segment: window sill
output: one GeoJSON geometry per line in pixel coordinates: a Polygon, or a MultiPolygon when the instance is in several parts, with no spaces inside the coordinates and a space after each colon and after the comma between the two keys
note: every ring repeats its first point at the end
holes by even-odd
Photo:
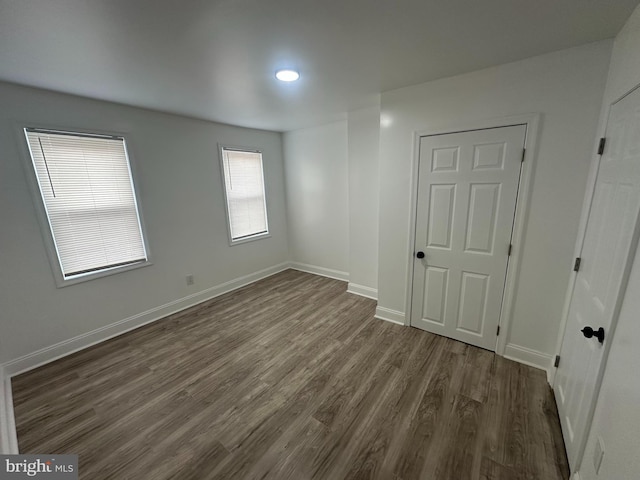
{"type": "Polygon", "coordinates": [[[63,288],[69,286],[120,273],[141,268],[152,265],[152,264],[149,260],[132,264],[103,270],[99,271],[76,276],[66,279],[58,272],[56,276],[56,280],[57,288],[63,288]]]}
{"type": "Polygon", "coordinates": [[[256,234],[256,235],[246,237],[236,240],[231,240],[229,243],[230,246],[233,246],[246,243],[271,237],[271,235],[268,231],[267,233],[256,234]]]}

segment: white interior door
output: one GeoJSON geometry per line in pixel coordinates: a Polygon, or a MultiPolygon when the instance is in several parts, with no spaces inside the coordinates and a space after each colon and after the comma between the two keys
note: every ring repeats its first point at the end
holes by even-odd
{"type": "Polygon", "coordinates": [[[632,244],[635,243],[635,232],[640,204],[640,89],[612,106],[607,127],[606,146],[599,165],[581,256],[581,264],[577,274],[569,310],[554,387],[570,466],[574,472],[578,467],[599,386],[599,380],[606,346],[594,337],[586,339],[581,331],[587,326],[596,330],[602,327],[605,333],[605,342],[610,342],[606,336],[619,309],[621,293],[628,274],[632,244]]]}
{"type": "Polygon", "coordinates": [[[420,141],[414,271],[411,313],[411,325],[416,327],[488,349],[495,350],[497,329],[499,323],[526,131],[526,125],[513,126],[422,137],[420,141]]]}

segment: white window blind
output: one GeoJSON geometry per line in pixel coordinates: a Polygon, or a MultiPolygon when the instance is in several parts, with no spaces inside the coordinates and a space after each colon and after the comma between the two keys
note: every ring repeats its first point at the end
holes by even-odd
{"type": "Polygon", "coordinates": [[[31,129],[25,129],[33,163],[63,276],[67,279],[117,267],[147,261],[124,138],[120,138],[31,129]]]}
{"type": "Polygon", "coordinates": [[[254,151],[242,151],[222,147],[222,159],[230,234],[232,242],[268,233],[268,227],[263,172],[262,153],[254,151]]]}

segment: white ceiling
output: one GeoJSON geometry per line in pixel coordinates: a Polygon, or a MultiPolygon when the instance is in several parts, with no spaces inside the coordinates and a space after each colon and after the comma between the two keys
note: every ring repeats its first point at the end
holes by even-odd
{"type": "Polygon", "coordinates": [[[639,0],[23,0],[0,0],[0,79],[55,90],[250,127],[284,131],[344,118],[344,112],[373,104],[380,92],[495,65],[615,36],[639,0]],[[296,67],[302,76],[295,84],[283,84],[273,78],[276,68],[296,67]]]}

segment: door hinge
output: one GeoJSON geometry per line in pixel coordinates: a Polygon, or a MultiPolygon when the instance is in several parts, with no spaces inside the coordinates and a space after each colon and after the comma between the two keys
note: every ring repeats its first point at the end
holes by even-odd
{"type": "Polygon", "coordinates": [[[561,356],[557,355],[555,357],[554,363],[554,367],[558,368],[560,361],[560,357],[561,356]]]}
{"type": "Polygon", "coordinates": [[[508,256],[511,256],[512,252],[512,249],[513,245],[511,244],[509,244],[508,252],[508,256]]]}
{"type": "Polygon", "coordinates": [[[524,162],[526,153],[526,148],[523,148],[521,160],[521,163],[524,162]]]}
{"type": "Polygon", "coordinates": [[[581,264],[581,259],[582,258],[578,257],[575,259],[573,271],[578,272],[580,268],[581,264]]]}
{"type": "Polygon", "coordinates": [[[500,326],[498,325],[497,327],[496,336],[499,336],[500,332],[500,326]]]}
{"type": "Polygon", "coordinates": [[[606,138],[604,137],[602,137],[599,142],[598,151],[598,155],[602,155],[604,152],[604,150],[606,142],[606,138]]]}

